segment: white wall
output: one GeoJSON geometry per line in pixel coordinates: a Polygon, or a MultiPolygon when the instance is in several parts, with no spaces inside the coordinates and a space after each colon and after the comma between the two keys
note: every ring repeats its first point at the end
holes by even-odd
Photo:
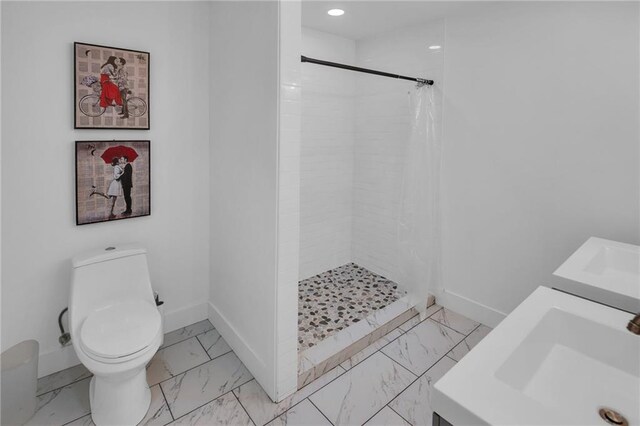
{"type": "MultiPolygon", "coordinates": [[[[419,284],[401,281],[408,274],[399,272],[404,262],[399,258],[405,251],[401,249],[398,238],[398,223],[403,190],[402,181],[407,159],[407,150],[413,114],[410,95],[415,92],[415,83],[365,74],[358,74],[357,82],[356,127],[353,204],[353,261],[410,289],[419,284]]],[[[442,108],[443,58],[442,50],[429,50],[430,45],[443,45],[444,29],[443,21],[437,20],[422,25],[404,28],[363,39],[357,40],[357,66],[405,75],[433,79],[436,83],[429,89],[435,92],[436,113],[442,108]]],[[[441,117],[436,114],[436,130],[440,130],[441,117]]]]}
{"type": "MultiPolygon", "coordinates": [[[[352,261],[352,242],[351,238],[355,124],[355,107],[356,73],[307,63],[302,66],[302,131],[300,161],[300,280],[304,279],[352,261]]],[[[355,64],[355,41],[318,31],[304,28],[302,32],[302,55],[335,62],[355,64]]]]}
{"type": "Polygon", "coordinates": [[[479,15],[450,18],[446,23],[443,192],[444,196],[444,279],[446,292],[439,301],[492,324],[510,311],[538,286],[549,282],[552,272],[591,235],[636,244],[640,243],[639,216],[639,153],[638,56],[639,48],[638,3],[629,2],[536,2],[502,4],[479,15]]]}
{"type": "MultiPolygon", "coordinates": [[[[277,291],[279,265],[278,261],[279,181],[279,57],[279,3],[274,1],[258,2],[214,2],[212,6],[211,33],[211,154],[211,196],[210,319],[264,389],[273,399],[277,399],[276,342],[278,338],[276,304],[281,298],[277,291]]],[[[295,299],[289,298],[288,310],[297,314],[295,299]]]]}
{"type": "Polygon", "coordinates": [[[2,244],[5,248],[2,259],[2,350],[22,340],[34,338],[40,342],[40,376],[78,363],[72,349],[59,350],[57,315],[69,303],[70,257],[87,249],[136,241],[147,247],[152,283],[166,301],[167,329],[174,329],[205,318],[209,276],[209,106],[208,83],[209,5],[205,3],[150,3],[76,2],[2,2],[2,123],[2,244]],[[73,130],[73,41],[138,49],[151,52],[151,131],[100,130],[73,130]],[[152,216],[76,227],[75,222],[74,140],[115,139],[151,139],[152,165],[152,216]]]}

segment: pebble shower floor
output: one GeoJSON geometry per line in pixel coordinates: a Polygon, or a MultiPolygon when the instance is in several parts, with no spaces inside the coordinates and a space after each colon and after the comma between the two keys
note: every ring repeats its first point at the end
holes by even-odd
{"type": "Polygon", "coordinates": [[[380,309],[387,306],[406,294],[395,282],[372,272],[354,263],[349,263],[299,282],[298,343],[298,350],[302,351],[311,347],[330,336],[351,325],[363,319],[380,309]]]}

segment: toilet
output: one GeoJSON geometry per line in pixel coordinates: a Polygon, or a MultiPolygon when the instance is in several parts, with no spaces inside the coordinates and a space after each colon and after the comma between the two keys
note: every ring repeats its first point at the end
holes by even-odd
{"type": "Polygon", "coordinates": [[[155,305],[149,274],[145,249],[136,244],[101,249],[79,255],[72,259],[72,275],[69,308],[69,322],[74,350],[82,363],[94,375],[90,384],[90,402],[92,419],[97,426],[122,425],[136,425],[144,418],[150,405],[151,396],[146,377],[146,366],[162,344],[163,334],[161,317],[155,305]]]}

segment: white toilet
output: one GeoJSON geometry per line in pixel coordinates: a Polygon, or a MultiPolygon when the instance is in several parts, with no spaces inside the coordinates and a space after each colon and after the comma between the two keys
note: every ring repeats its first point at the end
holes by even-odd
{"type": "Polygon", "coordinates": [[[81,362],[94,374],[90,386],[90,400],[92,419],[97,426],[108,425],[135,425],[143,419],[149,409],[151,397],[146,378],[146,366],[162,343],[163,335],[161,316],[156,308],[150,281],[145,248],[134,245],[125,245],[93,251],[72,258],[73,265],[69,311],[69,320],[73,346],[81,362]]]}

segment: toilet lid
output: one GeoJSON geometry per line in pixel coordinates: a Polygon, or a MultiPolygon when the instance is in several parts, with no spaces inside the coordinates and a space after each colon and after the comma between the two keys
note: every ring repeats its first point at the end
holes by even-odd
{"type": "Polygon", "coordinates": [[[119,358],[133,354],[147,347],[157,335],[161,326],[161,319],[158,310],[151,303],[144,301],[130,301],[109,306],[96,311],[87,317],[80,330],[81,343],[89,353],[105,358],[119,358]]]}

